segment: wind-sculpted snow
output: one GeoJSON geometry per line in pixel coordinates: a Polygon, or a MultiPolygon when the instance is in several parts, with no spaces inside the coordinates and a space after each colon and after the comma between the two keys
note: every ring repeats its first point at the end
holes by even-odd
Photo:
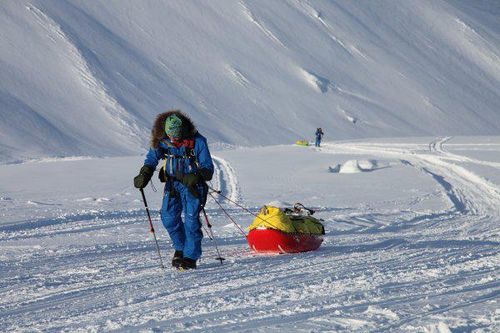
{"type": "Polygon", "coordinates": [[[0,163],[49,157],[80,156],[121,156],[137,152],[146,145],[154,117],[167,109],[179,108],[189,113],[203,134],[212,142],[251,146],[291,143],[300,138],[311,138],[316,127],[322,126],[328,139],[429,135],[497,135],[500,131],[500,27],[497,23],[500,3],[496,1],[384,1],[380,2],[334,1],[313,2],[302,0],[272,1],[162,1],[147,3],[132,1],[0,1],[0,163]]]}
{"type": "Polygon", "coordinates": [[[380,164],[377,160],[349,160],[342,164],[338,164],[333,167],[329,166],[329,172],[334,173],[350,173],[371,172],[377,170],[381,168],[390,167],[388,166],[384,166],[380,164]]]}
{"type": "MultiPolygon", "coordinates": [[[[496,138],[447,138],[443,139],[401,139],[324,143],[322,148],[291,146],[218,150],[213,186],[256,213],[263,204],[273,201],[282,204],[300,202],[316,211],[315,215],[324,220],[326,231],[324,243],[318,251],[291,255],[256,255],[249,250],[245,238],[210,197],[206,208],[225,264],[213,259],[217,256],[213,240],[203,240],[204,253],[198,270],[183,273],[168,269],[161,271],[139,192],[131,186],[134,172],[122,166],[140,165],[140,157],[49,161],[0,166],[0,181],[3,191],[0,198],[0,325],[3,331],[125,331],[212,332],[328,331],[349,332],[495,332],[497,328],[499,249],[499,178],[497,165],[479,163],[500,161],[500,140],[496,138]],[[346,161],[383,166],[370,172],[338,174],[328,172],[328,166],[346,161]],[[491,169],[497,173],[487,181],[481,175],[491,169]],[[473,149],[474,157],[460,155],[462,149],[473,149]],[[95,180],[89,188],[85,184],[90,178],[95,180]],[[52,182],[55,174],[59,175],[57,185],[52,182]]],[[[158,216],[162,191],[153,192],[148,185],[146,192],[164,259],[168,260],[174,251],[158,216]]],[[[219,201],[242,227],[249,226],[254,217],[226,200],[219,201]]]]}

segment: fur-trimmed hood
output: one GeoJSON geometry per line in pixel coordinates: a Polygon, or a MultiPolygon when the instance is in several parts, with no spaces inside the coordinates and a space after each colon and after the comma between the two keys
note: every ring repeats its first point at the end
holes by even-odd
{"type": "Polygon", "coordinates": [[[167,118],[171,115],[175,114],[181,119],[183,124],[182,134],[181,139],[192,137],[197,133],[197,130],[190,118],[179,110],[172,110],[159,114],[156,119],[153,126],[151,136],[151,148],[158,148],[159,144],[161,140],[167,138],[165,131],[165,122],[167,118]]]}

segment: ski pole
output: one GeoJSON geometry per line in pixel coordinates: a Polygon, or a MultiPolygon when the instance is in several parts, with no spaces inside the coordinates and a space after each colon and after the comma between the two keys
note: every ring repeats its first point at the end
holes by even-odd
{"type": "Polygon", "coordinates": [[[203,230],[207,235],[210,240],[213,240],[212,236],[210,234],[207,229],[206,229],[204,225],[202,225],[203,229],[203,230]]]}
{"type": "Polygon", "coordinates": [[[142,188],[140,188],[140,190],[147,214],[149,221],[150,227],[150,231],[153,235],[157,250],[160,262],[160,266],[163,270],[165,268],[163,264],[163,263],[158,242],[156,237],[155,230],[153,226],[152,221],[149,210],[148,206],[144,192],[142,188]]]}
{"type": "Polygon", "coordinates": [[[215,247],[218,255],[218,257],[214,259],[220,260],[222,266],[223,263],[223,260],[225,260],[225,258],[222,258],[219,251],[212,229],[211,230],[212,226],[209,221],[208,218],[207,214],[204,207],[202,207],[202,211],[204,215],[208,229],[210,232],[211,238],[214,242],[215,247]]]}

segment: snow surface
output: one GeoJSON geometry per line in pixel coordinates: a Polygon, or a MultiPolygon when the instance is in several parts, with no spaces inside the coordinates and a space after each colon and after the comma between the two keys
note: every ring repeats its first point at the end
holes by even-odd
{"type": "MultiPolygon", "coordinates": [[[[90,332],[106,331],[125,332],[500,332],[500,111],[500,0],[341,1],[308,0],[173,1],[3,0],[0,9],[0,332],[90,332]],[[212,192],[207,208],[219,248],[226,260],[222,266],[216,260],[215,243],[204,238],[204,254],[196,272],[161,271],[141,199],[132,183],[146,151],[151,124],[158,113],[174,107],[187,111],[211,145],[216,170],[212,184],[227,200],[212,192]],[[317,252],[288,255],[265,256],[251,253],[241,232],[213,200],[217,198],[241,227],[248,227],[254,218],[232,202],[239,202],[255,214],[263,204],[293,205],[297,201],[316,210],[326,227],[325,242],[317,252]],[[299,139],[312,140],[316,127],[324,128],[326,143],[320,148],[289,145],[299,139]]],[[[164,260],[168,263],[172,252],[170,240],[158,217],[162,189],[156,180],[157,191],[146,189],[164,260]]]]}
{"type": "Polygon", "coordinates": [[[346,1],[268,0],[168,1],[5,0],[0,2],[0,161],[9,162],[51,156],[110,156],[135,154],[146,146],[151,124],[156,114],[170,108],[179,108],[189,113],[210,141],[240,145],[283,144],[311,137],[318,126],[323,128],[328,139],[439,135],[500,135],[500,2],[492,0],[346,1]]]}
{"type": "MultiPolygon", "coordinates": [[[[500,208],[500,137],[435,138],[416,138],[350,141],[324,143],[321,148],[280,145],[267,147],[214,150],[217,171],[212,186],[256,213],[262,204],[272,201],[284,203],[300,202],[315,209],[326,225],[325,241],[318,251],[291,255],[257,255],[250,251],[242,234],[210,198],[207,209],[221,254],[227,259],[222,266],[217,262],[214,244],[206,237],[203,242],[204,254],[197,270],[183,273],[169,269],[161,271],[140,197],[131,180],[143,157],[46,161],[0,166],[0,331],[231,332],[499,332],[500,208]],[[369,172],[338,174],[328,172],[328,166],[353,161],[376,161],[386,166],[369,172]],[[492,177],[482,177],[487,170],[492,177]]],[[[173,251],[158,214],[162,190],[154,193],[149,185],[146,191],[164,258],[167,262],[173,251]]],[[[249,227],[253,217],[226,200],[219,200],[241,227],[249,227]]]]}

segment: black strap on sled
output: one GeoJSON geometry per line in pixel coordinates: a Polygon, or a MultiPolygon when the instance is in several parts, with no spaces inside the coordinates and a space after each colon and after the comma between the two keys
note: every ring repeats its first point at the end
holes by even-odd
{"type": "Polygon", "coordinates": [[[294,208],[285,208],[284,211],[287,214],[300,214],[304,211],[306,211],[308,215],[312,215],[316,212],[315,211],[311,209],[304,206],[303,204],[299,203],[295,203],[293,207],[294,208]]]}

